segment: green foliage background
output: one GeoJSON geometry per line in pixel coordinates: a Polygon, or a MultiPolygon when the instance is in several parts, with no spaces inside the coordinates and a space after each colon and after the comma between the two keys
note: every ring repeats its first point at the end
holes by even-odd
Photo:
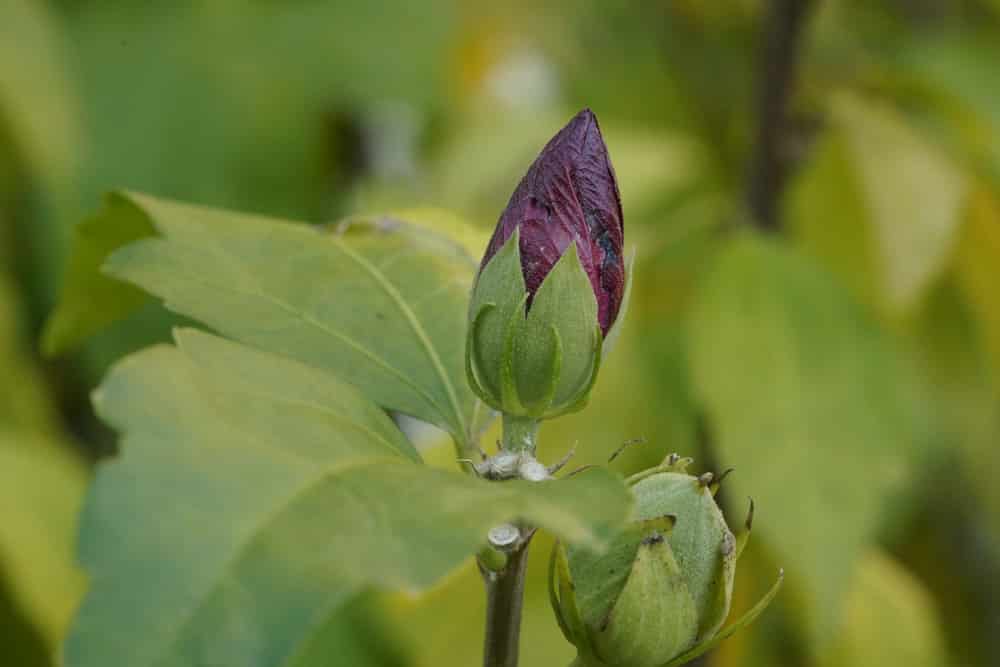
{"type": "MultiPolygon", "coordinates": [[[[597,112],[619,177],[629,244],[638,250],[630,317],[587,410],[543,427],[540,455],[552,461],[578,441],[577,463],[600,463],[626,439],[647,438],[614,463],[623,473],[653,464],[672,450],[694,456],[704,469],[737,468],[721,491],[730,524],[740,523],[748,494],[757,501],[756,532],[738,573],[735,613],[751,605],[783,565],[788,579],[778,601],[750,631],[735,636],[706,659],[710,665],[989,665],[1000,652],[1000,338],[1000,6],[992,0],[817,0],[805,34],[790,127],[781,147],[793,166],[780,206],[780,233],[764,237],[749,230],[742,204],[753,140],[755,83],[765,5],[764,0],[628,2],[319,2],[115,2],[0,0],[0,652],[0,665],[52,665],[87,583],[75,555],[78,509],[95,461],[116,451],[113,435],[93,416],[88,396],[114,359],[168,337],[178,318],[122,282],[86,282],[69,245],[75,227],[85,230],[94,266],[112,246],[149,234],[149,223],[125,207],[110,228],[94,222],[104,191],[123,188],[201,204],[324,224],[348,215],[388,212],[458,234],[475,256],[521,174],[547,138],[583,105],[597,112]],[[61,291],[76,298],[77,312],[51,314],[61,291]]],[[[468,562],[426,594],[368,592],[327,623],[310,650],[355,665],[467,665],[479,662],[484,601],[478,574],[468,562]]],[[[541,535],[533,548],[523,639],[524,665],[561,664],[573,655],[551,617],[543,583],[549,538],[541,535]]],[[[413,427],[424,460],[454,469],[452,444],[428,429],[413,427]]],[[[156,273],[156,256],[122,271],[156,273]]]]}

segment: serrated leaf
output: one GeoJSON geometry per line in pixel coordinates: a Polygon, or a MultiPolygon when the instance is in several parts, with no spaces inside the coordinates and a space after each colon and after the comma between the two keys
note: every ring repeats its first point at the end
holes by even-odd
{"type": "Polygon", "coordinates": [[[386,446],[398,440],[391,423],[358,393],[296,362],[198,332],[182,331],[176,347],[158,346],[124,359],[111,373],[95,397],[101,416],[123,433],[122,457],[100,469],[84,513],[80,551],[93,583],[66,646],[67,666],[109,665],[289,665],[313,642],[325,619],[367,586],[412,591],[428,587],[476,551],[490,526],[518,517],[554,531],[566,539],[598,545],[609,539],[629,510],[629,496],[621,480],[606,471],[592,470],[562,482],[497,484],[422,466],[386,446]],[[292,407],[295,418],[277,418],[292,407]]]}
{"type": "MultiPolygon", "coordinates": [[[[232,338],[336,373],[383,407],[409,414],[448,430],[459,444],[470,442],[486,414],[464,382],[464,339],[467,301],[476,263],[458,246],[446,238],[392,219],[363,219],[328,231],[250,215],[177,203],[136,194],[113,196],[111,209],[92,225],[104,231],[128,218],[131,231],[99,243],[100,249],[80,259],[82,276],[108,247],[139,235],[136,215],[158,234],[120,248],[105,260],[105,273],[161,297],[170,309],[202,322],[232,338]]],[[[71,289],[51,325],[52,346],[89,328],[121,312],[122,288],[95,277],[92,284],[106,285],[108,292],[97,291],[93,310],[105,312],[87,315],[85,295],[71,289]],[[59,319],[66,311],[73,314],[64,327],[59,319]]]]}
{"type": "Polygon", "coordinates": [[[805,592],[808,613],[803,615],[813,650],[822,653],[830,638],[854,563],[875,532],[886,500],[908,475],[908,456],[918,454],[908,415],[910,397],[904,373],[880,330],[837,283],[807,260],[782,247],[754,238],[739,238],[720,257],[699,298],[689,329],[693,382],[707,411],[719,460],[737,470],[726,482],[735,497],[754,496],[760,517],[754,527],[776,551],[776,558],[805,592]]]}
{"type": "Polygon", "coordinates": [[[73,231],[73,249],[66,272],[59,304],[46,323],[42,339],[43,352],[50,356],[65,352],[99,330],[134,311],[148,299],[147,295],[133,286],[103,275],[100,271],[100,267],[112,251],[130,242],[153,235],[154,229],[148,218],[129,199],[112,193],[106,197],[103,209],[100,213],[80,223],[73,231]]]}

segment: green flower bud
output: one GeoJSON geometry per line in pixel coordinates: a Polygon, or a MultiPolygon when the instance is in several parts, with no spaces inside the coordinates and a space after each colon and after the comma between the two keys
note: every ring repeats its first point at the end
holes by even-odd
{"type": "Polygon", "coordinates": [[[565,637],[579,649],[578,665],[636,667],[659,667],[683,664],[717,644],[734,630],[752,621],[773,597],[781,580],[756,607],[739,621],[720,633],[729,611],[736,563],[749,534],[753,506],[740,539],[732,534],[714,498],[719,482],[710,472],[697,478],[685,472],[690,460],[672,455],[660,466],[631,477],[628,481],[636,502],[632,521],[617,537],[606,552],[598,554],[583,548],[556,544],[549,573],[552,604],[565,637]]]}
{"type": "Polygon", "coordinates": [[[534,295],[530,309],[525,308],[529,297],[522,274],[519,244],[519,232],[516,230],[480,273],[472,294],[467,349],[467,369],[471,386],[485,403],[509,415],[537,419],[547,418],[578,409],[585,404],[599,368],[603,338],[597,318],[597,304],[588,278],[581,265],[575,244],[571,245],[556,263],[534,295]]]}

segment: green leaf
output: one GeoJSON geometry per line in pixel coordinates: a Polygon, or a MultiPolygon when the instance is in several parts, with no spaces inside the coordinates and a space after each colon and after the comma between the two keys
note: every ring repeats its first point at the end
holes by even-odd
{"type": "Polygon", "coordinates": [[[981,173],[996,183],[1000,175],[1000,148],[996,139],[1000,136],[1000,96],[992,82],[995,74],[993,66],[1000,54],[995,37],[988,32],[966,31],[941,31],[932,36],[924,35],[919,39],[909,40],[899,54],[899,70],[909,77],[908,84],[919,91],[918,100],[922,111],[932,114],[936,129],[981,173]]]}
{"type": "Polygon", "coordinates": [[[813,252],[842,270],[866,294],[873,276],[878,300],[894,312],[908,311],[947,265],[960,222],[966,186],[962,175],[946,154],[915,131],[891,108],[845,93],[835,97],[832,105],[833,131],[824,140],[813,163],[803,171],[789,198],[791,223],[813,252]]]}
{"type": "MultiPolygon", "coordinates": [[[[924,308],[908,324],[915,355],[926,378],[927,432],[933,435],[941,457],[959,464],[964,501],[975,507],[971,512],[984,514],[987,523],[1000,523],[1000,489],[995,482],[994,472],[1000,464],[1000,449],[996,445],[1000,432],[1000,387],[996,381],[1000,364],[1000,303],[995,292],[995,266],[1000,254],[1000,238],[995,228],[1000,222],[1000,211],[990,197],[976,196],[970,209],[970,217],[964,227],[954,272],[933,291],[924,308]]],[[[1000,555],[1000,535],[989,533],[982,535],[991,552],[1000,555]]]]}
{"type": "Polygon", "coordinates": [[[112,194],[106,197],[103,210],[97,215],[82,222],[73,230],[73,248],[63,285],[60,302],[46,323],[41,342],[45,355],[55,355],[65,352],[108,325],[126,316],[141,306],[148,299],[144,293],[132,286],[103,275],[100,271],[101,266],[112,251],[130,242],[153,235],[155,230],[147,216],[128,197],[112,194]]]}
{"type": "Polygon", "coordinates": [[[464,218],[448,210],[430,207],[414,207],[389,211],[384,217],[394,218],[412,225],[427,229],[452,240],[463,248],[469,257],[475,259],[476,268],[485,250],[490,239],[490,232],[471,224],[464,218]]]}
{"type": "Polygon", "coordinates": [[[861,561],[844,607],[844,622],[837,642],[819,664],[832,667],[863,667],[894,664],[910,667],[933,667],[949,664],[939,621],[933,599],[927,589],[897,561],[878,550],[871,550],[861,561]]]}
{"type": "Polygon", "coordinates": [[[66,43],[57,17],[45,3],[11,3],[4,6],[4,19],[0,26],[0,121],[11,126],[9,134],[35,173],[50,186],[65,186],[71,172],[74,158],[79,153],[77,107],[67,67],[68,61],[66,43]]]}
{"type": "MultiPolygon", "coordinates": [[[[460,443],[470,443],[485,413],[464,382],[464,340],[467,301],[476,263],[458,246],[441,236],[387,218],[365,219],[342,224],[330,232],[255,216],[177,203],[129,193],[112,199],[113,206],[89,228],[106,230],[120,224],[123,215],[134,222],[121,237],[104,231],[98,250],[87,251],[79,260],[84,277],[109,246],[140,234],[137,216],[160,235],[119,248],[105,261],[105,272],[162,298],[170,309],[202,322],[232,338],[336,373],[383,407],[403,412],[446,429],[460,443]]],[[[95,277],[94,283],[107,286],[92,297],[71,288],[59,312],[82,313],[90,303],[101,321],[120,314],[131,297],[95,277]]],[[[54,346],[81,325],[79,317],[65,317],[71,324],[62,325],[58,313],[50,334],[54,346]]],[[[84,320],[84,332],[97,323],[84,320]]]]}
{"type": "Polygon", "coordinates": [[[972,308],[978,320],[987,353],[995,376],[1000,376],[1000,292],[996,288],[996,269],[1000,256],[1000,198],[986,189],[979,189],[970,199],[967,218],[960,237],[955,259],[955,273],[962,295],[972,308]]]}
{"type": "Polygon", "coordinates": [[[419,465],[395,448],[401,438],[387,418],[353,389],[297,362],[192,331],[180,331],[177,347],[159,346],[128,357],[115,367],[94,398],[100,414],[123,434],[121,458],[100,469],[83,516],[80,552],[93,582],[66,647],[67,665],[290,665],[314,642],[326,619],[366,586],[415,592],[431,585],[484,545],[488,528],[519,517],[573,540],[598,546],[606,542],[629,511],[629,496],[620,478],[598,469],[559,482],[498,484],[419,465]]]}
{"type": "Polygon", "coordinates": [[[327,619],[324,626],[314,631],[314,640],[299,652],[291,667],[329,667],[333,655],[339,663],[353,667],[406,667],[414,664],[397,632],[390,625],[384,604],[378,595],[368,592],[359,596],[327,619]]]}
{"type": "MultiPolygon", "coordinates": [[[[54,656],[84,588],[84,580],[73,559],[73,543],[76,531],[76,518],[86,479],[84,467],[68,449],[37,435],[0,428],[0,507],[5,508],[0,526],[0,576],[18,608],[42,637],[54,656]]],[[[19,642],[22,638],[5,636],[4,642],[19,642]]]]}
{"type": "Polygon", "coordinates": [[[0,622],[0,643],[5,662],[23,667],[46,667],[57,664],[58,648],[85,587],[83,577],[74,560],[73,547],[76,531],[76,517],[86,481],[86,469],[62,439],[55,411],[46,394],[43,374],[34,365],[22,333],[19,304],[4,272],[0,271],[0,444],[0,622]]]}
{"type": "Polygon", "coordinates": [[[22,341],[23,333],[20,318],[20,304],[5,273],[0,272],[0,379],[0,389],[4,389],[0,403],[0,428],[35,433],[56,433],[56,413],[48,403],[42,373],[31,362],[26,341],[22,341]]]}
{"type": "Polygon", "coordinates": [[[776,551],[776,557],[805,593],[806,613],[802,617],[810,634],[812,648],[820,654],[829,641],[854,563],[866,544],[872,540],[888,497],[908,478],[910,458],[918,453],[911,427],[911,395],[906,373],[880,330],[833,279],[790,250],[755,238],[738,238],[719,258],[694,310],[689,333],[693,382],[709,416],[718,457],[724,466],[737,468],[726,483],[736,497],[754,496],[759,513],[755,528],[776,551]]]}

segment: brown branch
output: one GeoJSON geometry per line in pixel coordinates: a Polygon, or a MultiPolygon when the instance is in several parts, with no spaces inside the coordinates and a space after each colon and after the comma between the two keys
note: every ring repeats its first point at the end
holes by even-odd
{"type": "Polygon", "coordinates": [[[787,173],[787,165],[781,148],[787,131],[787,116],[788,106],[793,90],[801,37],[812,0],[770,0],[762,42],[757,103],[757,122],[753,152],[750,158],[746,199],[753,224],[761,230],[772,231],[778,227],[777,206],[787,173]]]}

